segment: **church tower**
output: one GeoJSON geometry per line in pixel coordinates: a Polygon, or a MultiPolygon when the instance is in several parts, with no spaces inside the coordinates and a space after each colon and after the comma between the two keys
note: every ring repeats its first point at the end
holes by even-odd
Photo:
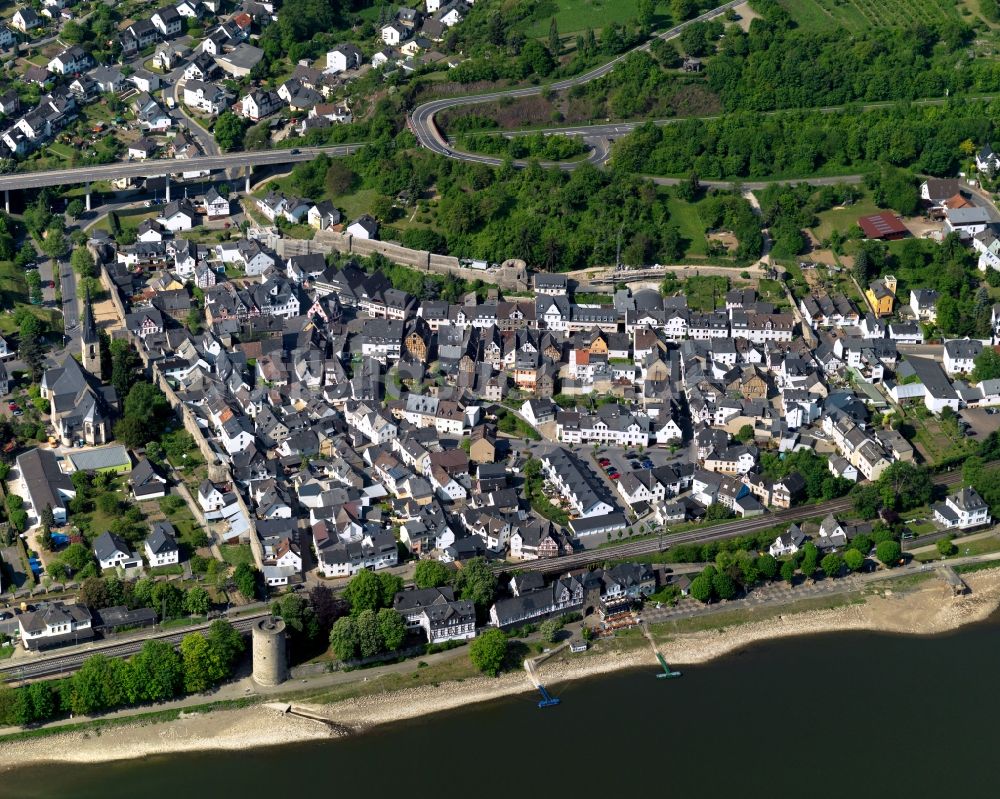
{"type": "Polygon", "coordinates": [[[84,306],[81,337],[82,357],[82,364],[85,370],[100,379],[101,375],[101,366],[100,343],[90,298],[88,291],[84,301],[84,306]]]}

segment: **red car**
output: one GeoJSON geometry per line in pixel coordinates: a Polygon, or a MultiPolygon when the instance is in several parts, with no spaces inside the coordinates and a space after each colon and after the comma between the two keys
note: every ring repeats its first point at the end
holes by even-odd
{"type": "Polygon", "coordinates": [[[616,472],[608,476],[612,480],[617,480],[620,478],[620,474],[616,472]]]}
{"type": "Polygon", "coordinates": [[[607,466],[611,464],[611,461],[607,458],[601,458],[597,461],[602,467],[607,466]]]}
{"type": "Polygon", "coordinates": [[[8,404],[8,409],[11,411],[15,411],[19,410],[19,408],[17,404],[12,402],[8,404]]]}

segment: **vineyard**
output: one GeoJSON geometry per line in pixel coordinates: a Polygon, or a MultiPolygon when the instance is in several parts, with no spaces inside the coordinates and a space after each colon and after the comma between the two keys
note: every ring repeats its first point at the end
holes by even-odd
{"type": "Polygon", "coordinates": [[[828,30],[834,25],[854,31],[875,27],[902,27],[915,23],[932,23],[960,19],[954,0],[779,0],[801,27],[819,30],[828,30]]]}

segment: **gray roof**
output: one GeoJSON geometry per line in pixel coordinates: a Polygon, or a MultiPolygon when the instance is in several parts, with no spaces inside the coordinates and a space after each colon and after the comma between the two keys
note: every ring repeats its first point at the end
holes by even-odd
{"type": "Polygon", "coordinates": [[[168,522],[162,521],[153,524],[151,534],[146,538],[146,543],[150,550],[155,554],[162,554],[177,551],[178,547],[175,537],[175,531],[172,524],[168,522]]]}
{"type": "Polygon", "coordinates": [[[76,469],[84,471],[97,471],[105,469],[126,466],[131,466],[132,462],[127,449],[122,445],[115,444],[107,446],[75,452],[71,452],[67,455],[76,469]]]}
{"type": "Polygon", "coordinates": [[[26,485],[33,507],[39,513],[47,506],[57,509],[65,507],[60,491],[72,496],[76,494],[69,476],[60,471],[54,454],[50,451],[35,448],[24,453],[17,458],[18,471],[26,485]]]}
{"type": "Polygon", "coordinates": [[[955,396],[955,391],[942,368],[937,362],[928,359],[909,356],[907,360],[920,381],[932,396],[940,398],[951,398],[955,396]]]}
{"type": "Polygon", "coordinates": [[[123,553],[131,557],[131,551],[127,544],[118,536],[106,530],[93,542],[93,549],[95,554],[99,560],[107,560],[113,557],[118,553],[123,553]]]}

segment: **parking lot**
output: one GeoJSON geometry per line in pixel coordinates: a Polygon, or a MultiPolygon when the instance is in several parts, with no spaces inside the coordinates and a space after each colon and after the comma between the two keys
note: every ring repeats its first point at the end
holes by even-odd
{"type": "Polygon", "coordinates": [[[605,468],[600,462],[603,458],[609,461],[608,467],[614,467],[620,476],[636,471],[631,462],[637,461],[640,468],[651,468],[643,465],[643,461],[650,461],[652,468],[674,464],[684,459],[687,450],[683,448],[672,454],[668,447],[638,448],[599,447],[595,455],[593,447],[588,447],[586,457],[592,467],[602,475],[607,483],[615,490],[615,481],[610,478],[605,468]]]}
{"type": "Polygon", "coordinates": [[[1000,430],[1000,407],[995,408],[967,408],[960,411],[960,416],[967,421],[980,439],[984,438],[993,432],[1000,430]],[[989,411],[997,411],[992,413],[989,411]]]}

